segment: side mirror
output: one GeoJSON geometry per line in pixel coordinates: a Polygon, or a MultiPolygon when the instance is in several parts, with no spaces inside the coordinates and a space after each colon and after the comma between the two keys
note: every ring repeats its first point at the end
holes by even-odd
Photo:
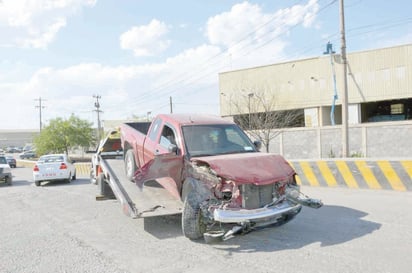
{"type": "Polygon", "coordinates": [[[169,144],[168,149],[169,153],[177,154],[177,146],[174,144],[169,144]]]}
{"type": "Polygon", "coordinates": [[[260,150],[262,146],[262,142],[258,140],[254,141],[253,143],[256,148],[256,149],[260,151],[260,150]]]}

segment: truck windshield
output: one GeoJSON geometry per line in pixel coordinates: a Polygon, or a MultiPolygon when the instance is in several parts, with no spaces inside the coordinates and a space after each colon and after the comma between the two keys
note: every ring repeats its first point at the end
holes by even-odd
{"type": "Polygon", "coordinates": [[[256,152],[254,145],[242,130],[238,126],[231,124],[218,124],[216,125],[197,125],[183,126],[182,129],[187,152],[191,157],[198,156],[210,156],[214,155],[235,153],[256,152]]]}

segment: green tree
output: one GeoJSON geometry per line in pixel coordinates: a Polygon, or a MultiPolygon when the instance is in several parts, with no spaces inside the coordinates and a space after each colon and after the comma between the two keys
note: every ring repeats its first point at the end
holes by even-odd
{"type": "Polygon", "coordinates": [[[68,152],[71,148],[79,146],[82,147],[89,147],[93,141],[93,133],[92,124],[73,115],[68,119],[57,118],[50,120],[49,125],[45,127],[37,137],[35,137],[34,142],[37,154],[41,155],[48,153],[64,153],[68,154],[68,152]]]}

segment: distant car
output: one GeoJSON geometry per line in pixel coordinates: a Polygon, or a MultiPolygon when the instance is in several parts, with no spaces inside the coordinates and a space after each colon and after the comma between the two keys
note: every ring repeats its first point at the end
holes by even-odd
{"type": "Polygon", "coordinates": [[[70,160],[68,156],[64,154],[50,154],[41,156],[36,163],[33,168],[33,178],[36,186],[40,186],[42,181],[51,181],[62,180],[70,183],[71,181],[76,179],[76,170],[74,164],[73,166],[74,161],[70,160]]]}
{"type": "Polygon", "coordinates": [[[11,168],[16,168],[16,159],[14,157],[10,156],[6,156],[6,159],[8,163],[11,168]]]}
{"type": "Polygon", "coordinates": [[[11,147],[7,147],[6,150],[7,153],[17,153],[22,151],[19,151],[17,147],[15,147],[9,146],[11,147]]]}
{"type": "Polygon", "coordinates": [[[7,161],[6,157],[2,156],[0,156],[0,181],[4,181],[6,184],[11,185],[12,183],[12,176],[11,169],[7,161]]]}
{"type": "Polygon", "coordinates": [[[19,156],[20,159],[29,159],[34,158],[36,157],[36,153],[33,151],[26,151],[22,153],[19,156]]]}

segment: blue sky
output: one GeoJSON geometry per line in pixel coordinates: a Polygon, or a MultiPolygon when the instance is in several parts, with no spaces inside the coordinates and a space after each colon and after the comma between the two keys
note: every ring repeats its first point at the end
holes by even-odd
{"type": "MultiPolygon", "coordinates": [[[[219,114],[218,73],[233,70],[322,55],[328,41],[332,42],[336,51],[340,52],[339,19],[339,1],[327,0],[275,0],[245,1],[223,0],[182,0],[168,1],[150,0],[0,0],[0,99],[2,103],[0,110],[0,129],[35,129],[39,127],[38,97],[43,99],[42,119],[44,124],[56,117],[68,118],[72,113],[91,122],[96,122],[93,94],[99,94],[103,120],[123,119],[169,112],[169,97],[173,97],[173,112],[197,112],[219,114]]],[[[371,49],[412,43],[412,3],[408,1],[345,0],[347,53],[371,49]]]]}

